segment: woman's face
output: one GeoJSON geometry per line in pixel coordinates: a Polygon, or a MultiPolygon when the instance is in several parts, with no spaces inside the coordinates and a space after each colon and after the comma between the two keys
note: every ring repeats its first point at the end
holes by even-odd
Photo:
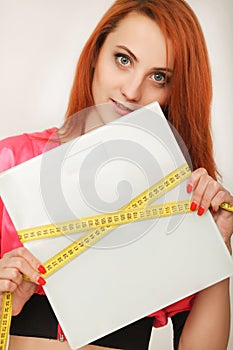
{"type": "Polygon", "coordinates": [[[108,35],[100,51],[95,67],[92,87],[92,91],[95,105],[106,103],[111,103],[115,112],[118,116],[122,116],[134,110],[139,106],[144,106],[154,101],[158,101],[162,107],[165,105],[169,91],[169,80],[171,79],[174,59],[171,45],[168,41],[168,62],[166,56],[166,46],[164,37],[159,27],[155,21],[144,15],[136,13],[129,13],[119,24],[115,30],[108,35]],[[168,63],[168,72],[165,71],[168,63]]]}

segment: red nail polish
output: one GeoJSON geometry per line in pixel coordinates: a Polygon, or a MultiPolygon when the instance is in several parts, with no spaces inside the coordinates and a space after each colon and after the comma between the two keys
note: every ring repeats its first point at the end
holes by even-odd
{"type": "Polygon", "coordinates": [[[195,211],[197,208],[197,203],[196,202],[192,202],[190,207],[191,211],[195,211]]]}
{"type": "Polygon", "coordinates": [[[204,214],[205,209],[201,206],[200,206],[197,213],[200,217],[201,216],[204,214]]]}
{"type": "Polygon", "coordinates": [[[38,271],[42,274],[45,274],[46,272],[46,270],[44,266],[43,265],[39,265],[38,267],[38,271]]]}
{"type": "Polygon", "coordinates": [[[193,186],[190,184],[188,184],[187,187],[187,193],[191,193],[193,189],[193,186]]]}
{"type": "Polygon", "coordinates": [[[40,277],[38,277],[37,282],[38,284],[42,286],[46,284],[46,282],[44,278],[40,277]]]}

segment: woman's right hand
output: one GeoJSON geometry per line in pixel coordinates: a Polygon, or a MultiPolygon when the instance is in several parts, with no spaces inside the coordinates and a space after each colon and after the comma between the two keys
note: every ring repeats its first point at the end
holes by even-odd
{"type": "Polygon", "coordinates": [[[33,256],[26,248],[22,247],[13,250],[5,254],[0,261],[0,295],[2,296],[3,292],[8,291],[13,292],[13,297],[12,314],[17,315],[21,310],[26,302],[32,295],[35,291],[38,285],[42,286],[46,283],[40,273],[45,273],[45,270],[38,259],[33,256]],[[23,279],[23,275],[29,277],[30,281],[23,279]]]}

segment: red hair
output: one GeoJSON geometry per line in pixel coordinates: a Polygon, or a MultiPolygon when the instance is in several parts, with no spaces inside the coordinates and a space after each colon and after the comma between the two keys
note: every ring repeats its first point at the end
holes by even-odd
{"type": "Polygon", "coordinates": [[[122,19],[132,11],[146,15],[153,19],[160,27],[164,34],[167,43],[168,37],[172,44],[175,59],[173,75],[170,84],[170,92],[166,106],[164,110],[168,119],[182,137],[192,160],[193,168],[205,167],[212,177],[216,178],[216,169],[213,157],[211,132],[210,131],[210,113],[212,94],[212,88],[210,68],[205,40],[198,19],[190,7],[184,0],[117,0],[103,16],[84,47],[79,59],[69,101],[64,128],[66,137],[73,134],[72,130],[76,129],[76,134],[82,134],[84,125],[85,113],[79,116],[78,123],[76,118],[68,118],[77,112],[94,105],[92,94],[93,67],[103,44],[108,34],[114,30],[122,19]],[[74,126],[71,119],[75,120],[74,126]]]}

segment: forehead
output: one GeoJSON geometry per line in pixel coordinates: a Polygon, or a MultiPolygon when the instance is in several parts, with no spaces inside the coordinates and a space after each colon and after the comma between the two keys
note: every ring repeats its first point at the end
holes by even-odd
{"type": "MultiPolygon", "coordinates": [[[[166,66],[166,61],[167,55],[166,44],[164,36],[160,28],[156,22],[147,16],[143,14],[132,12],[119,22],[115,30],[110,33],[106,38],[105,45],[108,45],[109,47],[120,46],[126,46],[137,57],[139,61],[146,58],[149,64],[149,57],[153,66],[162,67],[166,66]]],[[[168,65],[171,69],[173,66],[173,56],[171,44],[168,39],[168,65]]]]}

